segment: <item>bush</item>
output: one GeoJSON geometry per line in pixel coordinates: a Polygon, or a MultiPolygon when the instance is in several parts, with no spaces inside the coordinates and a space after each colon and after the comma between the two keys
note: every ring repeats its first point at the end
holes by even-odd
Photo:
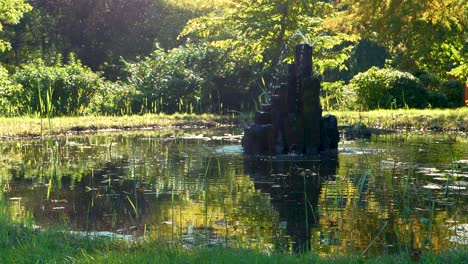
{"type": "Polygon", "coordinates": [[[463,105],[464,91],[464,85],[463,83],[456,80],[449,80],[441,84],[441,92],[445,94],[447,98],[448,103],[448,107],[453,108],[459,107],[463,105]]]}
{"type": "Polygon", "coordinates": [[[82,64],[71,55],[68,64],[58,63],[52,66],[47,66],[40,60],[24,66],[14,75],[15,81],[22,85],[23,89],[16,95],[19,99],[19,114],[46,113],[50,113],[56,115],[73,115],[82,114],[96,91],[100,89],[104,82],[100,75],[82,64]]]}
{"type": "Polygon", "coordinates": [[[258,86],[261,75],[258,65],[247,65],[241,60],[231,57],[226,57],[226,52],[217,47],[208,46],[204,44],[197,45],[189,44],[167,51],[158,48],[151,55],[136,63],[126,63],[128,82],[133,85],[140,94],[136,100],[142,107],[138,112],[151,112],[155,111],[168,113],[181,112],[195,112],[200,113],[204,112],[219,113],[232,109],[242,110],[244,104],[251,104],[261,92],[258,86]]]}
{"type": "Polygon", "coordinates": [[[323,82],[322,84],[321,103],[325,111],[338,110],[344,110],[352,108],[352,105],[349,104],[355,101],[355,95],[354,91],[350,91],[349,87],[345,85],[343,81],[339,81],[335,82],[323,82]]]}
{"type": "Polygon", "coordinates": [[[428,104],[428,93],[419,80],[409,73],[399,71],[392,69],[380,69],[373,67],[366,72],[357,74],[350,82],[349,89],[356,93],[356,99],[354,107],[363,110],[369,110],[381,108],[387,109],[392,108],[401,108],[405,107],[414,108],[425,108],[428,104]]]}
{"type": "Polygon", "coordinates": [[[448,106],[448,100],[446,95],[442,92],[430,92],[428,101],[429,101],[431,107],[434,108],[447,108],[448,106]]]}
{"type": "Polygon", "coordinates": [[[443,82],[437,79],[435,76],[425,72],[417,72],[416,75],[423,85],[429,92],[429,100],[431,107],[438,108],[448,108],[446,107],[454,108],[459,107],[463,105],[464,85],[463,83],[456,80],[450,80],[443,82]]]}
{"type": "Polygon", "coordinates": [[[208,110],[208,106],[212,103],[212,92],[214,88],[211,80],[215,70],[217,59],[217,55],[215,51],[206,47],[197,47],[189,44],[166,52],[158,48],[148,57],[136,63],[127,63],[126,67],[129,74],[129,83],[135,87],[139,94],[136,98],[134,104],[141,106],[138,112],[163,112],[167,113],[182,112],[202,112],[208,110]]]}
{"type": "Polygon", "coordinates": [[[18,111],[21,107],[21,103],[17,95],[21,92],[21,86],[13,81],[10,77],[8,71],[4,67],[0,65],[0,115],[5,116],[9,116],[18,115],[18,111]]]}
{"type": "Polygon", "coordinates": [[[119,82],[104,82],[100,89],[97,91],[91,99],[88,109],[87,108],[88,113],[102,115],[121,115],[138,113],[141,109],[141,105],[138,104],[137,99],[141,97],[141,92],[137,91],[134,86],[125,83],[119,82]]]}

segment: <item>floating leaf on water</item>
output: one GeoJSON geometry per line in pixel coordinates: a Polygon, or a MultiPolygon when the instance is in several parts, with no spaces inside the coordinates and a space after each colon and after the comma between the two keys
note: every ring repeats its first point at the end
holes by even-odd
{"type": "Polygon", "coordinates": [[[81,231],[72,231],[69,233],[76,235],[90,237],[108,237],[114,239],[121,239],[127,241],[131,241],[136,239],[136,237],[131,235],[122,235],[111,232],[105,231],[84,232],[81,231]]]}
{"type": "Polygon", "coordinates": [[[229,224],[223,219],[221,220],[219,220],[215,221],[215,224],[222,226],[226,226],[229,224]]]}
{"type": "Polygon", "coordinates": [[[76,142],[72,141],[68,141],[70,142],[66,143],[67,145],[72,146],[80,146],[83,144],[76,142]]]}
{"type": "Polygon", "coordinates": [[[116,232],[119,233],[127,232],[130,231],[135,230],[138,228],[135,226],[130,226],[132,227],[117,229],[116,232]]]}
{"type": "Polygon", "coordinates": [[[98,188],[94,188],[87,186],[86,186],[85,190],[86,188],[86,192],[93,191],[98,191],[99,189],[98,188]]]}
{"type": "Polygon", "coordinates": [[[425,189],[436,190],[443,189],[443,186],[436,184],[430,183],[424,186],[421,187],[425,189]]]}
{"type": "Polygon", "coordinates": [[[432,200],[432,202],[437,203],[443,205],[449,206],[453,206],[455,204],[452,202],[441,200],[432,200]]]}
{"type": "Polygon", "coordinates": [[[454,185],[461,186],[468,186],[468,182],[466,181],[456,181],[455,183],[454,181],[454,185]]]}
{"type": "Polygon", "coordinates": [[[415,208],[416,211],[427,212],[431,211],[431,209],[423,208],[415,208]]]}
{"type": "Polygon", "coordinates": [[[435,173],[439,172],[439,169],[430,167],[420,167],[422,168],[418,168],[418,171],[422,173],[435,173]]]}
{"type": "Polygon", "coordinates": [[[447,180],[447,178],[439,177],[435,177],[437,178],[433,178],[433,180],[446,182],[447,180]]]}
{"type": "Polygon", "coordinates": [[[437,177],[442,177],[448,175],[445,173],[425,173],[426,176],[437,177]]]}
{"type": "Polygon", "coordinates": [[[120,194],[112,193],[108,193],[110,194],[99,194],[98,197],[120,197],[120,194]]]}
{"type": "Polygon", "coordinates": [[[51,203],[67,203],[69,202],[65,199],[53,199],[52,198],[51,203]]]}
{"type": "Polygon", "coordinates": [[[447,187],[448,189],[455,190],[464,190],[468,189],[464,186],[461,186],[451,185],[447,187]]]}

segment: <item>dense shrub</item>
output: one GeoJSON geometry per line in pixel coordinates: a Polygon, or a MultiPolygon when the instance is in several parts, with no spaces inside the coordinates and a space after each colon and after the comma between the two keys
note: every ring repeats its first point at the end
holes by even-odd
{"type": "Polygon", "coordinates": [[[138,105],[137,98],[141,98],[141,92],[137,91],[134,86],[121,82],[104,82],[100,89],[96,91],[94,95],[91,99],[87,112],[91,114],[106,115],[123,115],[137,113],[141,110],[141,105],[138,105]]]}
{"type": "Polygon", "coordinates": [[[0,64],[0,115],[5,116],[18,115],[18,107],[20,103],[18,96],[21,90],[21,86],[13,81],[10,77],[7,70],[2,66],[0,64]]]}
{"type": "Polygon", "coordinates": [[[402,72],[392,69],[380,69],[373,67],[366,72],[357,74],[350,82],[349,87],[351,90],[355,91],[356,95],[355,108],[363,110],[369,110],[381,108],[400,108],[404,107],[415,108],[425,108],[428,104],[428,93],[419,80],[409,73],[402,72]]]}
{"type": "Polygon", "coordinates": [[[448,100],[446,95],[442,92],[437,91],[435,92],[430,92],[429,95],[428,100],[431,108],[447,108],[448,106],[448,100]]]}
{"type": "Polygon", "coordinates": [[[456,80],[449,80],[441,84],[441,92],[446,95],[448,103],[448,107],[454,108],[459,107],[463,105],[464,87],[463,83],[456,80]]]}
{"type": "Polygon", "coordinates": [[[128,82],[133,85],[140,94],[136,99],[135,104],[139,104],[143,107],[136,112],[151,112],[155,111],[168,113],[179,112],[205,112],[220,113],[230,109],[241,110],[246,104],[253,103],[260,93],[258,86],[261,76],[256,65],[246,65],[233,58],[226,58],[226,54],[221,49],[202,44],[197,45],[189,44],[167,51],[158,48],[149,56],[135,63],[127,63],[128,82]]]}
{"type": "Polygon", "coordinates": [[[322,82],[321,103],[325,111],[336,110],[344,110],[352,108],[352,102],[355,101],[355,97],[356,95],[354,91],[350,90],[348,86],[347,87],[343,81],[339,81],[335,82],[322,82]]]}
{"type": "Polygon", "coordinates": [[[438,79],[433,75],[428,73],[422,72],[417,72],[416,75],[423,85],[429,92],[429,102],[431,107],[438,108],[448,108],[446,107],[454,108],[462,106],[463,102],[464,84],[456,80],[448,80],[444,82],[438,79]]]}
{"type": "Polygon", "coordinates": [[[19,100],[18,106],[20,110],[20,114],[43,113],[47,112],[56,115],[73,115],[82,114],[96,91],[100,89],[104,82],[100,75],[82,64],[71,55],[68,64],[58,63],[52,66],[47,66],[41,61],[37,61],[33,64],[29,64],[22,67],[14,76],[15,80],[23,87],[17,96],[19,100]]]}
{"type": "Polygon", "coordinates": [[[136,63],[128,63],[127,68],[129,75],[129,82],[138,90],[138,95],[135,99],[134,104],[142,106],[137,112],[143,112],[152,111],[169,113],[180,112],[202,112],[207,110],[208,105],[212,103],[213,97],[211,92],[215,89],[211,81],[210,83],[211,76],[215,70],[217,53],[213,50],[205,47],[196,47],[192,45],[187,45],[167,51],[158,48],[148,57],[136,63]]]}
{"type": "Polygon", "coordinates": [[[418,78],[423,86],[424,87],[430,92],[439,92],[440,90],[440,80],[434,75],[430,73],[428,73],[424,71],[416,71],[413,75],[418,78]]]}

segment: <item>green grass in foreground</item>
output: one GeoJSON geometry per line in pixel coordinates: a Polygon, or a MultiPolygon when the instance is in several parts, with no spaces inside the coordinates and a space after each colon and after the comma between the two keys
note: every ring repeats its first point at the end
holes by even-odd
{"type": "MultiPolygon", "coordinates": [[[[224,116],[208,114],[199,115],[189,114],[175,114],[171,115],[161,114],[149,114],[145,115],[123,116],[95,116],[73,117],[59,117],[51,119],[51,128],[54,135],[80,131],[88,131],[93,132],[107,130],[123,130],[156,129],[178,126],[200,126],[213,127],[236,124],[240,126],[240,118],[229,115],[224,116]]],[[[367,112],[347,111],[333,111],[328,113],[336,115],[340,126],[344,126],[362,123],[369,127],[384,129],[396,129],[429,130],[444,130],[467,131],[468,123],[468,107],[458,109],[408,110],[401,109],[395,110],[376,110],[367,112]]],[[[0,137],[32,137],[50,134],[48,120],[37,117],[0,117],[0,137]]]]}
{"type": "MultiPolygon", "coordinates": [[[[120,263],[261,263],[394,263],[413,263],[410,257],[404,254],[393,256],[376,256],[372,257],[352,256],[337,256],[321,258],[312,253],[297,255],[273,254],[261,254],[252,250],[221,248],[220,247],[187,249],[176,246],[170,246],[155,242],[137,242],[132,243],[109,239],[80,237],[59,231],[40,231],[14,225],[9,225],[2,221],[0,229],[0,263],[120,263]]],[[[465,263],[468,258],[468,249],[459,247],[435,256],[425,252],[420,259],[420,263],[465,263]]]]}

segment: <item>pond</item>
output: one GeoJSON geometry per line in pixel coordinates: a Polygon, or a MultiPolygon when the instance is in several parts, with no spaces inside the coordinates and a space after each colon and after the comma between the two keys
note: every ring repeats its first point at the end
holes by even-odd
{"type": "Polygon", "coordinates": [[[372,137],[370,141],[359,140],[341,142],[338,153],[311,158],[292,156],[248,158],[243,154],[238,131],[218,130],[186,130],[58,137],[50,140],[21,140],[0,142],[1,156],[0,180],[6,191],[2,201],[2,210],[15,220],[27,222],[36,228],[63,228],[79,234],[106,235],[127,239],[155,239],[186,246],[217,245],[252,248],[264,252],[294,252],[310,250],[321,255],[360,253],[378,254],[425,249],[444,250],[456,244],[468,244],[468,141],[465,135],[419,135],[406,133],[372,137]]]}

